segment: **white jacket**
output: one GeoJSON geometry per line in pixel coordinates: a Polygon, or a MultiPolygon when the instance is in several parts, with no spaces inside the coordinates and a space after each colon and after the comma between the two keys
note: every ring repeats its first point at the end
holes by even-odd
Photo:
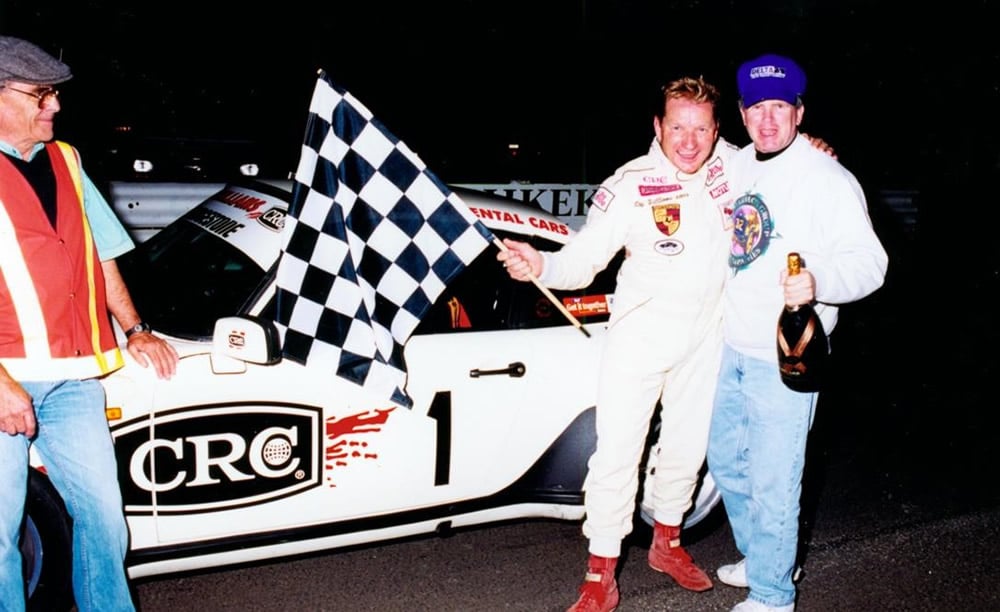
{"type": "Polygon", "coordinates": [[[776,323],[784,302],[779,278],[789,252],[800,252],[805,267],[816,279],[817,311],[828,335],[837,323],[838,305],[858,300],[870,294],[883,284],[887,266],[887,254],[872,227],[864,193],[856,178],[835,159],[814,147],[800,134],[785,151],[765,161],[758,161],[752,144],[732,158],[731,169],[737,198],[733,205],[735,226],[729,260],[733,275],[727,284],[724,299],[724,336],[727,343],[739,352],[758,358],[776,362],[776,323]]]}
{"type": "Polygon", "coordinates": [[[592,198],[585,225],[560,251],[543,253],[544,264],[540,282],[555,289],[573,289],[586,286],[623,247],[628,254],[619,272],[611,317],[611,324],[633,309],[653,299],[660,301],[669,325],[690,326],[703,312],[713,310],[719,302],[726,277],[726,254],[729,242],[729,205],[733,198],[728,182],[728,163],[736,148],[720,139],[710,160],[695,175],[682,172],[667,159],[655,138],[647,154],[629,161],[603,182],[592,198]]]}

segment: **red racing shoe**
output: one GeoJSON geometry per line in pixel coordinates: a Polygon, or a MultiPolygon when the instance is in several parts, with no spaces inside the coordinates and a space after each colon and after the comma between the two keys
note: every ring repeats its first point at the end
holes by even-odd
{"type": "Polygon", "coordinates": [[[617,608],[619,601],[619,593],[615,576],[617,558],[610,558],[591,555],[588,564],[588,570],[583,583],[579,589],[580,597],[566,612],[612,612],[617,608]]]}
{"type": "Polygon", "coordinates": [[[713,582],[706,573],[694,564],[692,558],[680,545],[680,527],[664,525],[657,522],[654,526],[653,542],[649,550],[648,559],[650,567],[671,577],[682,587],[689,590],[699,592],[713,588],[713,582]]]}

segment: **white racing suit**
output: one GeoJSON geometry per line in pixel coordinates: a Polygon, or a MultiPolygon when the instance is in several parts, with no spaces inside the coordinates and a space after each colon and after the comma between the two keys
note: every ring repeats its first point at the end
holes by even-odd
{"type": "Polygon", "coordinates": [[[574,238],[557,252],[543,252],[544,266],[539,282],[554,289],[584,288],[623,247],[627,253],[618,276],[598,385],[596,420],[597,447],[589,462],[585,490],[586,518],[582,530],[590,542],[590,553],[606,557],[619,557],[622,538],[631,532],[639,477],[639,466],[656,401],[661,401],[660,454],[649,459],[655,463],[652,497],[657,522],[679,526],[690,502],[704,458],[721,350],[721,295],[727,275],[726,256],[730,242],[728,207],[732,199],[724,167],[735,148],[720,140],[708,162],[695,175],[683,173],[669,161],[654,138],[648,153],[621,166],[594,194],[585,224],[574,238]]]}

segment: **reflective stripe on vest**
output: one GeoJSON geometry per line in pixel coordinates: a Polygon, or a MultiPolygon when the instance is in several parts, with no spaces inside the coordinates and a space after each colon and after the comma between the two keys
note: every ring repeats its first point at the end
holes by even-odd
{"type": "MultiPolygon", "coordinates": [[[[91,343],[94,354],[97,359],[102,374],[106,374],[113,370],[109,367],[107,357],[102,353],[100,345],[100,330],[97,310],[95,278],[94,269],[96,260],[94,243],[84,203],[82,179],[79,163],[75,150],[67,143],[58,141],[59,148],[63,155],[73,182],[81,208],[82,226],[85,239],[85,256],[88,285],[88,310],[91,326],[91,343]]],[[[119,350],[117,356],[115,370],[123,364],[119,350]]]]}
{"type": "MultiPolygon", "coordinates": [[[[21,290],[10,292],[21,330],[44,330],[46,327],[39,298],[20,248],[13,224],[5,206],[0,206],[0,269],[9,287],[17,287],[21,290]]],[[[51,354],[47,337],[43,334],[28,334],[23,332],[25,355],[27,359],[50,358],[51,354]]]]}
{"type": "MultiPolygon", "coordinates": [[[[56,357],[49,339],[50,332],[46,320],[47,314],[31,271],[38,264],[28,259],[18,238],[18,229],[11,216],[11,211],[0,201],[0,267],[10,300],[8,307],[15,310],[24,356],[8,355],[0,359],[10,375],[19,380],[48,380],[88,378],[109,373],[124,365],[122,354],[114,340],[104,305],[103,286],[98,287],[99,263],[83,199],[83,179],[76,151],[69,144],[58,142],[47,147],[54,166],[58,158],[62,158],[66,168],[61,175],[64,179],[68,175],[79,206],[78,230],[82,235],[82,242],[73,240],[83,251],[83,275],[76,280],[86,284],[88,296],[87,305],[80,304],[76,312],[87,319],[87,330],[90,353],[77,351],[77,355],[65,355],[61,350],[56,357]],[[101,344],[102,335],[109,346],[102,351],[101,344]],[[53,156],[57,150],[61,155],[53,156]]],[[[68,186],[64,183],[62,188],[57,185],[56,196],[68,186]]]]}

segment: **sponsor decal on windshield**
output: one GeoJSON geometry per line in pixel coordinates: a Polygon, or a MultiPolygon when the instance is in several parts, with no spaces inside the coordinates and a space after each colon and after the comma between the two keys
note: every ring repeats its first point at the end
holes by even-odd
{"type": "Polygon", "coordinates": [[[198,210],[196,214],[192,215],[191,220],[202,227],[203,229],[224,238],[229,238],[233,233],[246,226],[236,220],[206,208],[198,210]]]}
{"type": "Polygon", "coordinates": [[[286,213],[283,209],[275,207],[263,212],[257,219],[259,223],[268,229],[276,232],[280,232],[284,228],[286,213]]]}
{"type": "Polygon", "coordinates": [[[208,232],[220,237],[255,261],[263,269],[268,269],[278,257],[280,250],[280,233],[283,229],[287,212],[277,198],[267,199],[252,192],[227,189],[188,213],[184,218],[208,232]]]}
{"type": "Polygon", "coordinates": [[[251,218],[258,218],[261,214],[260,209],[267,205],[267,200],[242,192],[226,189],[218,197],[218,201],[223,202],[240,210],[247,212],[247,216],[251,218]]]}

